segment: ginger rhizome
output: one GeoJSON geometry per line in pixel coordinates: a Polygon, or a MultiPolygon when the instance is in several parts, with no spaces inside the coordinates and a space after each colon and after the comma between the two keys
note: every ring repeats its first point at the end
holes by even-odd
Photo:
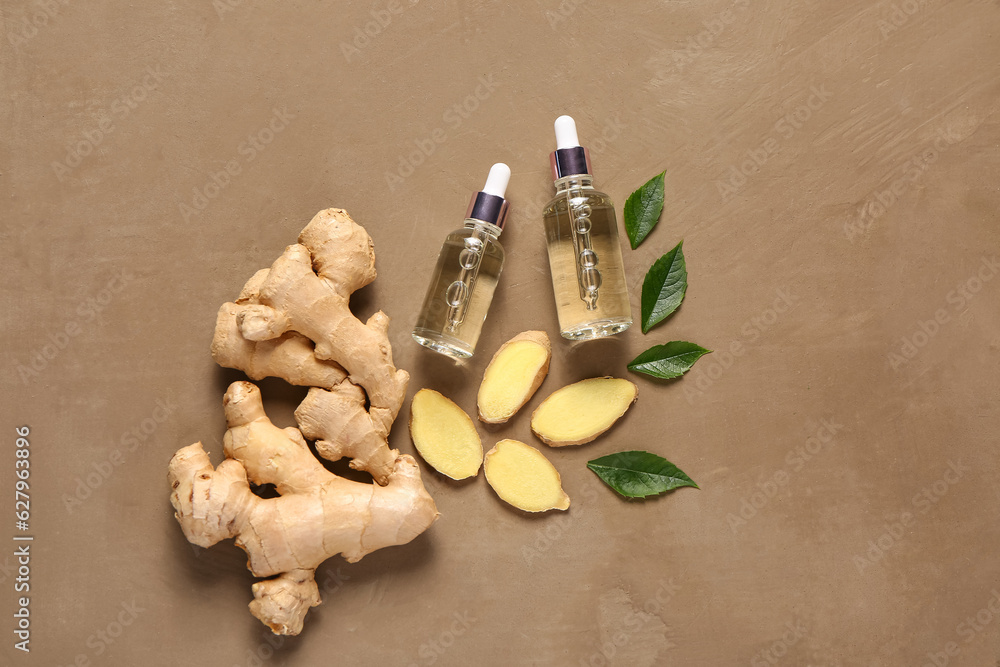
{"type": "MultiPolygon", "coordinates": [[[[318,213],[270,269],[259,270],[244,287],[236,302],[221,306],[211,350],[218,364],[244,371],[252,380],[274,375],[297,385],[320,387],[337,393],[345,378],[365,393],[350,411],[359,416],[350,429],[351,454],[342,448],[349,445],[323,447],[319,453],[325,457],[353,456],[351,467],[370,472],[380,484],[385,484],[391,469],[391,458],[375,451],[386,446],[389,431],[405,397],[409,374],[394,367],[387,333],[389,318],[379,310],[364,323],[355,318],[349,308],[349,295],[375,280],[374,248],[368,233],[342,209],[328,209],[318,213]],[[371,406],[364,410],[364,395],[371,406]]],[[[351,400],[349,387],[343,387],[339,399],[351,400]]]]}
{"type": "Polygon", "coordinates": [[[622,417],[637,397],[637,386],[628,380],[608,377],[586,379],[566,386],[549,395],[535,410],[531,419],[531,428],[537,437],[547,444],[554,447],[584,444],[592,441],[609,429],[618,419],[622,417]]]}
{"type": "Polygon", "coordinates": [[[248,554],[248,567],[256,577],[273,577],[254,584],[250,611],[276,634],[299,634],[307,610],[321,602],[313,572],[323,561],[339,553],[351,563],[381,547],[405,544],[427,529],[439,516],[433,500],[425,490],[415,459],[388,447],[388,435],[405,395],[409,374],[394,367],[388,337],[388,317],[379,311],[362,324],[348,309],[351,294],[375,279],[373,243],[365,230],[340,208],[320,211],[271,267],[255,273],[234,303],[225,303],[218,313],[211,354],[220,365],[242,371],[255,380],[273,376],[311,389],[294,414],[299,428],[274,427],[264,412],[258,387],[249,382],[234,382],[223,398],[228,427],[224,440],[225,460],[215,469],[199,442],[179,450],[171,460],[168,473],[175,516],[188,540],[205,548],[230,537],[248,554]],[[351,467],[372,474],[375,485],[347,480],[328,471],[310,450],[305,438],[313,439],[317,453],[332,462],[348,456],[351,467]],[[252,486],[273,484],[280,497],[265,499],[255,493],[252,486]]]}
{"type": "Polygon", "coordinates": [[[486,369],[478,394],[478,417],[485,423],[496,424],[505,423],[533,396],[547,375],[551,358],[551,345],[547,334],[542,331],[526,331],[505,342],[494,355],[486,369]]]}
{"type": "Polygon", "coordinates": [[[420,389],[411,400],[410,431],[414,446],[427,463],[439,472],[455,480],[476,476],[483,461],[483,451],[481,441],[473,421],[458,405],[438,392],[428,389],[420,389]]]}
{"type": "Polygon", "coordinates": [[[179,450],[170,461],[169,479],[173,488],[171,499],[184,534],[193,543],[207,548],[224,539],[236,537],[236,544],[248,554],[248,567],[257,577],[277,577],[254,584],[251,611],[277,634],[299,634],[307,609],[321,603],[313,573],[324,560],[340,553],[350,563],[379,548],[407,543],[428,528],[438,515],[433,501],[424,489],[416,462],[408,455],[397,456],[386,486],[346,480],[326,470],[310,450],[299,429],[274,426],[265,414],[257,386],[243,381],[232,383],[223,400],[229,429],[224,438],[225,461],[214,469],[200,442],[179,450]],[[264,499],[252,492],[249,485],[273,484],[281,497],[264,499]]]}
{"type": "Polygon", "coordinates": [[[571,500],[561,487],[561,478],[557,470],[541,452],[531,446],[516,440],[506,439],[500,441],[486,454],[484,468],[487,481],[501,499],[519,509],[529,512],[541,512],[551,510],[568,510],[571,500]]]}

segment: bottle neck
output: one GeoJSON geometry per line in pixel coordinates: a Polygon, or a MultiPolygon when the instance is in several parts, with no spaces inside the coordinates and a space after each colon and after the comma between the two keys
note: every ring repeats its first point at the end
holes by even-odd
{"type": "Polygon", "coordinates": [[[592,175],[586,174],[572,175],[557,179],[554,183],[557,194],[573,189],[593,189],[593,179],[592,175]]]}
{"type": "Polygon", "coordinates": [[[489,235],[493,240],[497,240],[502,231],[502,228],[489,222],[473,218],[467,218],[465,221],[464,227],[468,229],[473,229],[482,233],[489,235]]]}

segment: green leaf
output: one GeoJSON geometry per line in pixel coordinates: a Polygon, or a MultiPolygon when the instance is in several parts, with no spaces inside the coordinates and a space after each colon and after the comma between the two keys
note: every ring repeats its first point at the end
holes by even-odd
{"type": "Polygon", "coordinates": [[[692,479],[666,459],[645,451],[625,451],[605,456],[588,462],[587,467],[609,486],[624,497],[641,498],[664,493],[683,486],[699,487],[692,479]]]}
{"type": "Polygon", "coordinates": [[[624,206],[624,225],[630,241],[631,248],[635,249],[648,235],[657,224],[662,211],[664,200],[664,183],[665,171],[651,179],[628,197],[624,206]]]}
{"type": "Polygon", "coordinates": [[[696,344],[684,341],[672,341],[665,344],[654,346],[643,352],[628,364],[628,369],[634,372],[638,372],[662,379],[668,379],[678,377],[687,372],[700,357],[712,351],[701,347],[696,344]]]}
{"type": "Polygon", "coordinates": [[[641,326],[644,333],[660,322],[677,309],[683,300],[687,287],[687,271],[681,243],[654,262],[644,278],[641,299],[641,326]]]}

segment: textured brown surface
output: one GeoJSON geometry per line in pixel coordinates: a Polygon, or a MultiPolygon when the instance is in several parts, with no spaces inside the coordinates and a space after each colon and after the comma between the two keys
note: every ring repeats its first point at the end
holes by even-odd
{"type": "MultiPolygon", "coordinates": [[[[0,49],[3,313],[2,535],[12,536],[14,427],[31,425],[32,461],[31,656],[13,650],[13,547],[0,550],[3,664],[244,665],[264,656],[272,665],[601,665],[678,665],[924,665],[992,666],[1000,656],[1000,616],[987,610],[1000,585],[996,435],[1000,280],[976,276],[997,249],[1000,9],[996,2],[796,2],[528,3],[517,9],[479,1],[408,4],[355,53],[342,50],[389,2],[332,8],[321,3],[52,3],[46,25],[41,4],[6,3],[0,49]],[[256,270],[272,262],[318,209],[341,205],[370,230],[377,247],[379,279],[356,299],[358,313],[389,312],[397,363],[414,375],[410,390],[433,386],[473,413],[479,375],[496,347],[519,330],[545,328],[555,341],[551,375],[519,419],[483,437],[487,448],[504,436],[533,442],[526,415],[549,393],[569,380],[623,371],[626,360],[651,343],[687,338],[715,350],[681,381],[661,387],[640,379],[640,401],[608,436],[580,449],[549,451],[574,502],[569,513],[527,518],[503,506],[482,480],[456,485],[424,469],[443,518],[412,545],[374,553],[355,566],[332,560],[318,573],[326,602],[308,615],[305,633],[273,650],[247,609],[251,578],[231,543],[202,552],[187,545],[171,514],[164,471],[171,452],[200,438],[220,460],[223,387],[240,375],[215,368],[208,352],[216,311],[256,270]],[[576,347],[559,342],[538,213],[550,190],[551,121],[560,113],[575,114],[601,184],[621,207],[628,192],[665,168],[667,202],[662,223],[639,250],[625,253],[636,313],[642,275],[653,259],[684,238],[691,284],[684,306],[661,328],[576,347]],[[417,347],[408,337],[439,242],[461,219],[468,197],[500,159],[512,166],[506,266],[477,356],[462,368],[417,347]],[[589,458],[632,447],[667,455],[702,485],[643,503],[624,503],[584,468],[589,458]],[[390,190],[386,177],[417,145],[438,139],[432,154],[390,190]],[[63,504],[96,465],[112,473],[77,506],[63,504]],[[281,130],[255,154],[240,145],[272,123],[281,130]],[[35,376],[18,371],[43,351],[52,357],[35,376]],[[451,109],[478,93],[483,100],[464,118],[451,109]],[[153,432],[141,443],[124,434],[143,427],[153,432]],[[750,177],[722,187],[744,163],[750,177]]],[[[303,392],[264,382],[271,416],[286,426],[303,392]]],[[[405,408],[393,433],[393,445],[409,452],[405,408]]]]}

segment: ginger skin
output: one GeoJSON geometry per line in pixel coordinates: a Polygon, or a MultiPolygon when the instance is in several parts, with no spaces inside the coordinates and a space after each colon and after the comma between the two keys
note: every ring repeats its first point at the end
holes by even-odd
{"type": "Polygon", "coordinates": [[[251,341],[242,337],[237,320],[240,302],[224,304],[218,312],[214,339],[212,345],[212,356],[220,366],[242,370],[251,380],[260,380],[269,377],[281,377],[293,385],[331,389],[347,378],[347,372],[336,362],[317,359],[313,352],[313,344],[308,338],[294,332],[289,332],[277,338],[259,342],[251,341]]]}
{"type": "Polygon", "coordinates": [[[388,317],[379,311],[363,324],[348,309],[351,293],[375,280],[373,243],[365,230],[340,208],[320,211],[299,235],[299,243],[288,247],[272,267],[256,272],[234,302],[224,304],[217,315],[211,355],[220,365],[244,371],[252,380],[273,376],[311,389],[294,414],[299,427],[278,428],[265,416],[258,387],[246,381],[231,384],[223,399],[228,427],[224,440],[225,460],[214,468],[200,442],[178,450],[170,461],[168,475],[175,515],[188,541],[206,548],[229,537],[248,554],[248,569],[257,577],[273,577],[254,584],[250,612],[278,634],[298,635],[308,609],[321,603],[313,573],[322,562],[338,553],[352,563],[378,548],[407,543],[427,529],[439,516],[433,500],[424,489],[415,459],[388,447],[388,435],[405,395],[409,374],[394,367],[388,337],[388,317]],[[330,473],[310,450],[305,438],[314,439],[317,454],[332,461],[349,456],[351,467],[369,472],[377,484],[354,482],[330,473]],[[272,483],[281,497],[263,499],[251,487],[272,483]]]}
{"type": "Polygon", "coordinates": [[[282,255],[260,279],[256,297],[247,294],[247,303],[237,308],[237,323],[244,338],[253,342],[275,339],[291,329],[315,342],[314,356],[320,360],[335,360],[347,370],[350,380],[364,389],[370,401],[373,420],[384,426],[392,423],[405,397],[408,373],[394,369],[387,333],[389,319],[383,312],[376,312],[364,325],[350,313],[348,302],[351,294],[375,280],[374,253],[370,238],[342,209],[328,209],[317,214],[300,234],[298,244],[288,246],[282,255]]]}
{"type": "Polygon", "coordinates": [[[295,412],[295,418],[303,435],[314,441],[318,455],[333,462],[349,456],[351,468],[369,472],[378,484],[385,485],[394,469],[394,464],[399,452],[387,446],[385,434],[375,428],[364,408],[366,394],[358,387],[348,382],[343,382],[328,390],[313,386],[295,412]]]}
{"type": "Polygon", "coordinates": [[[248,567],[257,577],[281,576],[254,585],[255,598],[250,611],[278,634],[299,634],[306,611],[321,602],[313,576],[316,568],[327,559],[339,553],[351,563],[380,548],[407,543],[428,528],[438,516],[434,502],[424,489],[416,462],[408,455],[397,456],[385,487],[346,480],[327,471],[308,448],[302,434],[295,428],[280,429],[272,424],[264,412],[259,389],[249,382],[234,382],[223,399],[229,429],[224,438],[225,461],[214,469],[200,442],[181,449],[171,459],[168,476],[172,489],[171,501],[184,534],[190,542],[206,548],[231,537],[248,554],[248,567]],[[252,492],[249,485],[274,484],[281,497],[264,500],[252,492]]]}
{"type": "Polygon", "coordinates": [[[300,234],[298,244],[290,245],[269,269],[259,270],[246,284],[235,303],[225,303],[220,310],[212,345],[213,356],[219,365],[244,371],[252,380],[275,375],[295,384],[331,390],[336,398],[310,394],[303,421],[298,422],[308,438],[318,438],[317,453],[331,461],[350,455],[352,467],[371,473],[379,484],[386,484],[396,452],[388,447],[388,434],[404,400],[409,374],[394,367],[387,331],[389,319],[381,310],[362,323],[349,311],[349,295],[375,280],[374,251],[370,236],[342,209],[328,209],[318,212],[300,234]],[[310,413],[326,413],[337,422],[326,421],[309,418],[310,413]],[[340,387],[345,381],[363,389],[360,402],[352,387],[340,387]],[[364,408],[365,395],[371,404],[367,412],[364,408]]]}

